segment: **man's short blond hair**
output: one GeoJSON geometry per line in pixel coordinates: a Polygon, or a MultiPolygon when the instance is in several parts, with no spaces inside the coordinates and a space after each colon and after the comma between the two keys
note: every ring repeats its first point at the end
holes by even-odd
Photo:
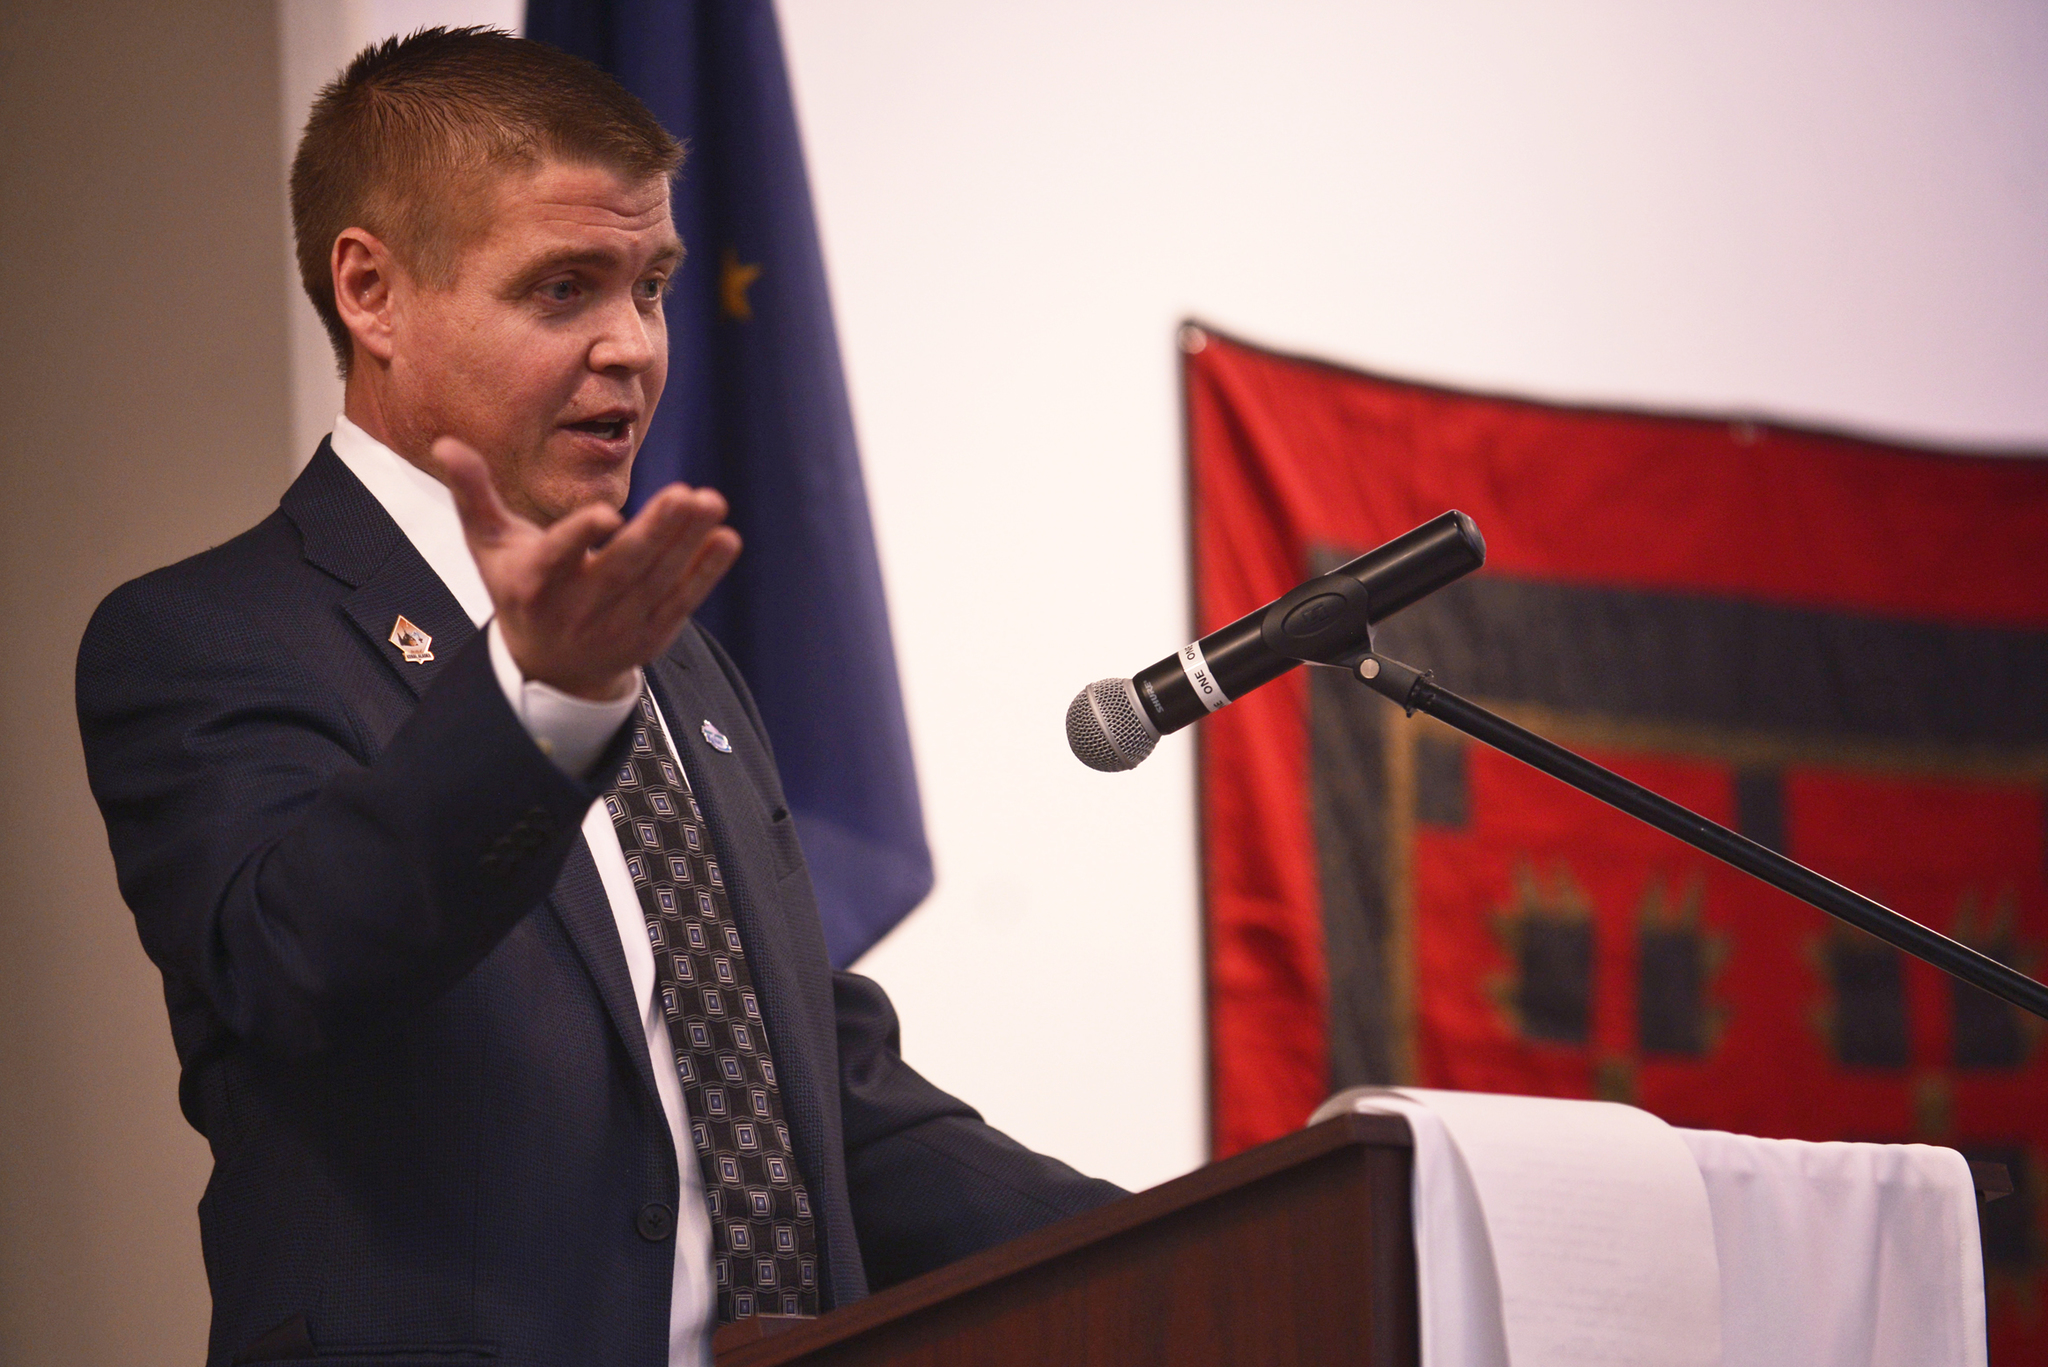
{"type": "Polygon", "coordinates": [[[368,47],[316,98],[293,162],[290,190],[300,281],[328,331],[344,375],[352,362],[352,339],[336,308],[330,262],[334,241],[347,228],[363,228],[387,244],[407,269],[430,284],[449,284],[461,249],[483,234],[498,178],[552,159],[603,166],[629,179],[674,178],[684,151],[640,101],[601,68],[551,47],[490,28],[426,29],[368,47]]]}

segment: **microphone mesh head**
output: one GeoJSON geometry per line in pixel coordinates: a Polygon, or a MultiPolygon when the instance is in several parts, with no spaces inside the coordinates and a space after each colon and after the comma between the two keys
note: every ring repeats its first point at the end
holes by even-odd
{"type": "Polygon", "coordinates": [[[1144,715],[1130,679],[1104,679],[1088,685],[1072,700],[1066,715],[1067,738],[1074,755],[1085,764],[1098,771],[1113,772],[1132,769],[1151,753],[1160,736],[1144,715]]]}

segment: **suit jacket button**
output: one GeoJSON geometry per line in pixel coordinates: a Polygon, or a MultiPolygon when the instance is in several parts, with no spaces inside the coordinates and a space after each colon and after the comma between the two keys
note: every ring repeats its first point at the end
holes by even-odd
{"type": "Polygon", "coordinates": [[[674,1215],[669,1206],[658,1202],[650,1202],[642,1207],[636,1219],[636,1227],[642,1238],[654,1242],[664,1241],[672,1234],[674,1227],[674,1215]]]}

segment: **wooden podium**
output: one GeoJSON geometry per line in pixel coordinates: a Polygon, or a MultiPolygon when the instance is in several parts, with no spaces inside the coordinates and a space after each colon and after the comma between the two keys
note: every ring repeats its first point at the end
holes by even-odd
{"type": "Polygon", "coordinates": [[[816,1319],[755,1319],[726,1326],[714,1339],[717,1367],[824,1366],[960,1367],[1229,1364],[1253,1367],[1355,1363],[1376,1367],[1413,1367],[1419,1360],[1411,1197],[1412,1143],[1405,1120],[1351,1113],[953,1264],[816,1319]]]}

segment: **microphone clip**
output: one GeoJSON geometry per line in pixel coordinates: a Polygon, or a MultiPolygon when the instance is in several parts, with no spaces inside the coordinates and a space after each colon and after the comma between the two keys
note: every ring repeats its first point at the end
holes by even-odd
{"type": "Polygon", "coordinates": [[[1286,659],[1352,670],[1374,650],[1368,590],[1357,580],[1338,570],[1302,583],[1268,607],[1260,621],[1260,638],[1268,650],[1286,659]]]}

